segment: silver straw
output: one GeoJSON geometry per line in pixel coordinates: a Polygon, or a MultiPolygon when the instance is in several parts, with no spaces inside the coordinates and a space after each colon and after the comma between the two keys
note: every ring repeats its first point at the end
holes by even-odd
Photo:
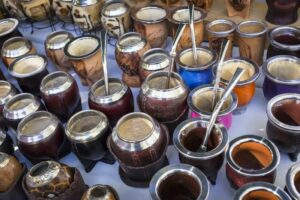
{"type": "Polygon", "coordinates": [[[177,29],[176,34],[174,38],[172,48],[170,52],[170,61],[168,75],[167,74],[166,88],[170,88],[170,81],[171,73],[173,70],[174,63],[176,55],[176,48],[180,38],[181,38],[181,37],[186,26],[186,24],[180,23],[177,29]]]}
{"type": "Polygon", "coordinates": [[[212,104],[212,110],[214,110],[216,102],[218,101],[218,95],[217,91],[219,87],[222,71],[222,67],[225,57],[227,51],[230,43],[230,40],[225,39],[225,46],[223,43],[224,49],[221,53],[221,57],[217,66],[216,76],[214,85],[213,89],[212,104]]]}
{"type": "Polygon", "coordinates": [[[106,58],[107,52],[107,31],[105,30],[103,31],[101,31],[101,46],[102,54],[101,54],[103,69],[104,78],[105,90],[106,96],[110,95],[109,86],[108,77],[107,62],[106,58]]]}
{"type": "Polygon", "coordinates": [[[238,82],[240,78],[245,70],[242,68],[238,67],[231,79],[228,85],[223,94],[223,95],[219,102],[218,100],[216,107],[214,109],[209,122],[207,126],[205,136],[203,141],[197,152],[206,152],[207,148],[207,143],[209,138],[218,115],[224,103],[227,99],[230,94],[238,82]]]}
{"type": "Polygon", "coordinates": [[[191,36],[192,42],[192,46],[194,62],[195,65],[198,65],[198,59],[196,45],[195,35],[194,28],[194,5],[193,3],[190,7],[189,5],[189,23],[191,36]]]}

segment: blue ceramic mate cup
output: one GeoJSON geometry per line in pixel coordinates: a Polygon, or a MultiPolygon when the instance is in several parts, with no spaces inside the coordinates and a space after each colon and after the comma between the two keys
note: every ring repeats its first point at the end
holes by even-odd
{"type": "Polygon", "coordinates": [[[284,55],[276,56],[268,59],[263,65],[262,69],[265,75],[263,86],[263,91],[265,98],[269,100],[274,97],[280,94],[287,93],[300,93],[300,59],[296,57],[292,56],[284,55]]]}
{"type": "Polygon", "coordinates": [[[203,47],[197,47],[197,51],[198,59],[199,66],[195,65],[193,58],[193,53],[192,48],[183,49],[183,50],[179,52],[176,58],[176,65],[179,70],[179,74],[180,74],[185,83],[191,90],[198,86],[206,84],[211,84],[213,80],[213,65],[216,63],[217,59],[217,55],[215,51],[207,47],[201,46],[203,47]]]}

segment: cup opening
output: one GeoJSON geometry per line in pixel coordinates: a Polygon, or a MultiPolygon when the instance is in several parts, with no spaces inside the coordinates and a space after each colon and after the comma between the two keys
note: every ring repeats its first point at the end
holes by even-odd
{"type": "Polygon", "coordinates": [[[50,126],[52,125],[52,119],[50,114],[44,114],[46,113],[40,114],[34,113],[36,114],[32,114],[30,118],[28,117],[26,121],[20,125],[19,125],[20,127],[18,132],[23,135],[28,136],[32,136],[38,134],[42,132],[50,126]]]}
{"type": "Polygon", "coordinates": [[[223,79],[226,81],[230,81],[235,72],[238,67],[242,68],[245,70],[239,81],[239,82],[251,80],[250,79],[254,76],[255,72],[255,68],[251,63],[241,60],[228,60],[223,63],[221,77],[223,79]]]}
{"type": "Polygon", "coordinates": [[[249,21],[247,22],[247,21],[238,25],[238,31],[242,34],[246,34],[248,35],[264,33],[266,30],[266,25],[264,23],[256,21],[249,21]]]}
{"type": "Polygon", "coordinates": [[[9,40],[6,42],[4,47],[2,47],[9,51],[16,50],[17,50],[27,45],[28,43],[28,41],[24,38],[20,37],[17,37],[13,38],[9,40]]]}
{"type": "Polygon", "coordinates": [[[71,135],[78,136],[82,136],[86,135],[86,133],[92,130],[98,126],[98,125],[104,121],[104,118],[96,112],[83,112],[85,111],[78,113],[74,118],[70,120],[69,125],[69,131],[71,135]]]}
{"type": "Polygon", "coordinates": [[[16,19],[10,18],[9,19],[5,19],[0,21],[0,36],[2,36],[10,33],[17,27],[18,23],[18,21],[16,19]]]}
{"type": "Polygon", "coordinates": [[[0,81],[0,99],[7,97],[11,91],[11,86],[8,82],[4,81],[0,81]]]}
{"type": "Polygon", "coordinates": [[[139,44],[143,41],[143,39],[140,34],[133,32],[125,34],[122,36],[121,36],[118,42],[118,43],[122,48],[126,48],[133,47],[139,44]]]}
{"type": "Polygon", "coordinates": [[[295,174],[294,181],[294,185],[298,193],[300,194],[300,171],[299,171],[295,174]]]}
{"type": "Polygon", "coordinates": [[[17,111],[23,109],[31,104],[35,103],[34,102],[34,98],[33,100],[32,96],[26,95],[27,96],[23,95],[25,96],[21,95],[23,96],[18,96],[13,99],[8,103],[5,105],[7,105],[7,109],[11,111],[17,111]]]}
{"type": "MultiPolygon", "coordinates": [[[[205,50],[199,49],[197,49],[197,60],[200,66],[205,66],[212,62],[214,57],[210,52],[205,50]]],[[[192,49],[189,49],[189,50],[185,52],[180,55],[179,60],[184,66],[187,66],[192,68],[194,67],[198,67],[194,61],[193,54],[193,53],[192,49]]]]}
{"type": "Polygon", "coordinates": [[[68,48],[68,52],[71,56],[80,57],[88,56],[89,55],[96,51],[99,47],[99,42],[96,38],[92,37],[81,37],[74,40],[69,44],[68,48]]]}
{"type": "Polygon", "coordinates": [[[234,30],[234,24],[232,22],[228,21],[214,21],[216,22],[211,22],[211,23],[208,27],[209,31],[216,33],[221,33],[231,31],[233,28],[234,30]]]}
{"type": "Polygon", "coordinates": [[[122,140],[130,142],[139,142],[144,140],[150,136],[154,128],[154,124],[153,123],[148,117],[141,115],[137,115],[132,117],[126,118],[125,119],[120,122],[122,123],[117,124],[117,131],[118,135],[122,140]]]}
{"type": "Polygon", "coordinates": [[[41,162],[41,163],[33,167],[31,171],[30,169],[30,176],[35,177],[40,176],[44,174],[48,171],[50,167],[50,163],[46,162],[41,162]]]}
{"type": "Polygon", "coordinates": [[[177,172],[166,176],[159,184],[158,187],[158,195],[162,200],[166,200],[170,199],[175,200],[191,200],[198,199],[201,193],[202,187],[201,189],[201,184],[198,182],[196,178],[190,175],[181,172],[177,172]]]}
{"type": "Polygon", "coordinates": [[[289,99],[285,99],[278,101],[272,106],[271,111],[273,115],[278,121],[287,125],[294,126],[300,126],[300,100],[299,100],[295,98],[287,98],[289,99]]]}
{"type": "MultiPolygon", "coordinates": [[[[181,142],[185,148],[192,152],[197,152],[198,149],[202,143],[205,136],[206,130],[206,128],[202,127],[197,127],[195,128],[193,127],[188,130],[185,130],[184,133],[181,134],[180,139],[181,142]]],[[[215,128],[211,131],[213,131],[208,140],[207,147],[207,152],[209,152],[215,149],[220,145],[222,141],[222,137],[218,133],[215,128]]]]}
{"type": "Polygon", "coordinates": [[[43,57],[39,56],[27,56],[29,57],[24,57],[24,58],[19,60],[14,63],[12,69],[13,73],[17,74],[18,75],[25,76],[32,75],[40,71],[45,65],[45,61],[43,57]]]}
{"type": "Polygon", "coordinates": [[[48,91],[51,90],[57,89],[64,85],[65,84],[69,81],[69,79],[68,75],[64,73],[58,72],[59,73],[54,73],[49,75],[43,80],[41,85],[43,86],[44,90],[48,91]]]}
{"type": "Polygon", "coordinates": [[[145,53],[142,59],[142,62],[141,67],[147,70],[154,70],[152,71],[159,70],[165,68],[169,66],[169,56],[167,52],[166,52],[162,49],[151,49],[145,53]]]}
{"type": "Polygon", "coordinates": [[[232,158],[236,165],[243,169],[254,171],[255,170],[261,170],[267,168],[272,163],[273,159],[273,155],[270,149],[266,146],[264,144],[252,141],[247,141],[249,142],[244,142],[236,145],[232,150],[231,154],[232,158]]]}
{"type": "Polygon", "coordinates": [[[102,12],[105,16],[111,17],[115,17],[120,16],[127,12],[128,10],[128,6],[122,2],[116,1],[112,1],[114,2],[108,3],[107,4],[104,8],[102,12]]]}
{"type": "Polygon", "coordinates": [[[167,13],[165,9],[158,7],[144,7],[137,11],[136,16],[137,19],[145,21],[153,22],[161,20],[166,17],[167,13]]]}
{"type": "Polygon", "coordinates": [[[281,200],[281,198],[272,191],[267,190],[263,189],[257,189],[252,191],[251,191],[244,195],[241,199],[242,200],[256,200],[258,199],[265,200],[263,199],[268,200],[281,200]]]}
{"type": "Polygon", "coordinates": [[[292,29],[281,29],[276,31],[276,28],[275,31],[272,31],[271,36],[274,41],[280,44],[285,45],[292,46],[296,45],[300,45],[300,31],[292,29]]]}
{"type": "MultiPolygon", "coordinates": [[[[181,8],[183,9],[179,9],[174,12],[172,16],[172,19],[180,23],[180,22],[187,23],[189,22],[189,9],[187,8],[181,8]]],[[[194,12],[194,22],[200,20],[202,18],[202,14],[200,10],[195,9],[194,12]]]]}
{"type": "MultiPolygon", "coordinates": [[[[166,88],[167,78],[166,74],[162,74],[161,76],[153,76],[150,80],[149,78],[147,82],[150,89],[159,90],[165,90],[166,88]]],[[[173,89],[181,85],[181,81],[176,77],[171,75],[170,80],[170,87],[167,89],[173,89]]]]}
{"type": "Polygon", "coordinates": [[[276,59],[268,63],[267,67],[268,71],[271,75],[277,79],[285,81],[298,80],[300,80],[300,63],[298,60],[294,59],[291,59],[284,58],[280,59],[276,59]]]}
{"type": "MultiPolygon", "coordinates": [[[[197,108],[197,110],[203,113],[207,113],[211,114],[212,112],[212,101],[213,95],[214,93],[212,89],[208,90],[200,91],[194,93],[192,97],[192,101],[193,105],[197,108]]],[[[233,100],[230,95],[224,103],[224,104],[221,109],[220,113],[224,112],[225,110],[229,110],[233,102],[233,100]]],[[[224,90],[219,90],[217,93],[220,98],[224,92],[224,90]]]]}
{"type": "MultiPolygon", "coordinates": [[[[119,82],[114,82],[110,81],[109,84],[109,89],[110,95],[112,95],[118,93],[122,90],[122,84],[119,82]]],[[[95,89],[94,87],[93,94],[94,95],[99,97],[103,97],[107,96],[105,90],[105,86],[103,81],[100,86],[99,84],[95,89]]]]}
{"type": "Polygon", "coordinates": [[[103,187],[98,186],[98,187],[93,188],[90,192],[90,196],[93,200],[93,198],[98,199],[106,199],[105,197],[107,196],[107,192],[105,188],[103,187]]]}
{"type": "Polygon", "coordinates": [[[56,34],[55,34],[51,36],[50,37],[48,41],[51,45],[52,44],[62,43],[69,39],[69,35],[70,34],[61,32],[56,34]]]}

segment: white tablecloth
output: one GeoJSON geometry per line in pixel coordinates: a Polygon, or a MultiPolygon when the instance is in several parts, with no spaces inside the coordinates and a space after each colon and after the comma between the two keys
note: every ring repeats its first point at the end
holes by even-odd
{"type": "MultiPolygon", "coordinates": [[[[71,153],[60,161],[71,166],[78,168],[81,172],[86,183],[91,186],[95,184],[107,184],[113,186],[117,191],[121,200],[139,200],[150,199],[148,188],[140,189],[127,186],[121,180],[118,173],[118,163],[111,165],[99,162],[90,173],[86,173],[77,158],[71,153]]],[[[267,120],[266,111],[266,107],[267,101],[264,99],[262,91],[260,88],[263,77],[262,75],[257,82],[258,87],[254,99],[249,105],[247,111],[241,115],[234,116],[233,121],[233,125],[228,132],[230,141],[231,140],[241,135],[250,134],[257,134],[266,137],[265,129],[267,120]]],[[[210,186],[210,191],[209,200],[228,200],[232,199],[235,191],[230,186],[226,178],[224,164],[219,173],[216,186],[210,186]]],[[[44,42],[46,37],[51,31],[50,29],[36,30],[31,34],[31,28],[20,28],[20,29],[24,36],[33,42],[39,54],[45,55],[44,48],[44,42]]],[[[285,187],[285,177],[288,169],[292,163],[286,154],[281,154],[281,161],[277,171],[277,176],[275,184],[281,187],[285,187]]],[[[121,71],[115,61],[114,50],[114,46],[108,44],[108,72],[110,77],[121,77],[121,71]]],[[[72,76],[75,77],[80,88],[82,101],[84,109],[88,109],[87,101],[88,97],[88,88],[81,85],[79,78],[74,71],[71,71],[72,76]]],[[[178,155],[173,146],[170,146],[167,152],[167,156],[171,164],[179,163],[178,155]]],[[[6,69],[1,62],[1,69],[2,69],[9,80],[17,85],[15,80],[8,74],[6,69]]],[[[49,61],[48,70],[51,72],[56,70],[50,60],[49,61]]],[[[136,89],[132,89],[135,99],[140,89],[136,89]]],[[[60,24],[56,24],[56,30],[61,29],[62,25],[60,24]]],[[[169,38],[168,47],[170,47],[171,41],[169,38]]],[[[237,51],[235,48],[234,54],[237,56],[237,51]]],[[[115,44],[115,39],[110,42],[115,44]]]]}

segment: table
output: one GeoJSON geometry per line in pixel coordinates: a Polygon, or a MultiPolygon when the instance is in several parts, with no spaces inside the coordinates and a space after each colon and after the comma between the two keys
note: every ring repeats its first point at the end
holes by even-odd
{"type": "MultiPolygon", "coordinates": [[[[142,189],[130,187],[124,184],[121,180],[118,173],[118,163],[111,165],[99,162],[89,174],[85,172],[82,165],[73,153],[72,153],[61,159],[61,162],[77,168],[80,170],[84,179],[85,183],[91,186],[95,184],[106,184],[110,185],[116,189],[119,195],[121,200],[135,200],[150,199],[148,188],[142,189]]],[[[257,81],[257,90],[253,100],[248,106],[247,111],[241,115],[235,115],[233,118],[233,124],[231,128],[228,132],[229,140],[231,140],[241,135],[250,134],[255,134],[266,137],[265,129],[267,121],[266,110],[267,101],[264,99],[261,87],[263,78],[263,74],[257,81]]],[[[226,178],[224,163],[223,166],[219,173],[217,180],[217,184],[214,186],[210,185],[210,191],[209,200],[232,200],[235,191],[230,186],[226,178]]],[[[44,48],[44,42],[46,37],[51,31],[50,29],[34,30],[34,34],[31,34],[31,29],[26,25],[22,25],[20,29],[24,36],[33,42],[39,54],[45,55],[44,48]]],[[[281,154],[281,161],[277,171],[277,176],[275,184],[283,188],[285,185],[285,178],[287,170],[292,164],[287,154],[281,154]]],[[[108,45],[107,53],[108,73],[110,77],[121,77],[121,71],[115,60],[114,53],[114,48],[112,45],[108,45]]],[[[79,78],[73,70],[69,72],[76,80],[79,87],[83,105],[83,109],[88,109],[87,98],[88,100],[88,88],[81,85],[79,78]]],[[[171,164],[179,163],[178,155],[173,146],[168,146],[167,156],[171,164]]],[[[16,82],[9,74],[1,61],[0,66],[8,80],[17,85],[16,82]]],[[[52,62],[48,59],[49,62],[48,67],[49,72],[52,72],[56,70],[52,62]]],[[[132,89],[135,99],[140,89],[133,88],[132,89]]],[[[58,31],[63,25],[59,23],[55,25],[58,31]]],[[[168,37],[168,45],[167,49],[170,49],[171,40],[168,37]]],[[[135,110],[138,111],[138,108],[135,100],[135,110]]],[[[237,50],[235,49],[233,54],[237,56],[237,50]]],[[[109,43],[116,43],[114,39],[109,43]]]]}

